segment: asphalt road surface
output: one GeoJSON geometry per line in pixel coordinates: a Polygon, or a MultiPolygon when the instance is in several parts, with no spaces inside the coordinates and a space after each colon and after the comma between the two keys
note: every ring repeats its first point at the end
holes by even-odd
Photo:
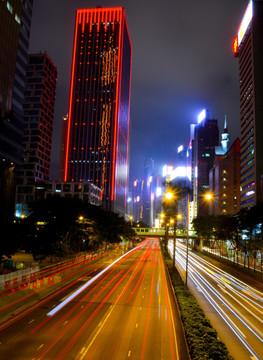
{"type": "MultiPolygon", "coordinates": [[[[115,359],[144,359],[159,360],[180,359],[185,360],[189,359],[178,311],[162,257],[158,240],[147,239],[142,244],[115,261],[104,258],[84,264],[87,268],[73,278],[65,286],[50,294],[40,296],[36,288],[34,296],[39,296],[39,301],[29,308],[21,301],[13,301],[12,305],[8,305],[3,296],[1,309],[5,312],[5,318],[0,327],[0,358],[13,360],[20,359],[30,360],[45,359],[53,360],[66,359],[80,360],[85,359],[115,359]],[[8,316],[8,311],[14,313],[13,317],[8,316]],[[19,310],[15,313],[16,305],[19,310]]],[[[16,292],[17,298],[20,292],[16,292]]]]}
{"type": "MultiPolygon", "coordinates": [[[[237,360],[259,360],[263,359],[263,294],[261,290],[246,283],[244,279],[232,275],[221,267],[215,265],[216,261],[212,261],[201,257],[190,250],[188,256],[188,286],[199,302],[207,316],[218,333],[219,338],[226,344],[232,356],[237,360]]],[[[176,265],[185,278],[186,254],[186,246],[177,240],[176,251],[176,265]]],[[[169,241],[169,250],[172,255],[173,252],[173,241],[169,241]]]]}

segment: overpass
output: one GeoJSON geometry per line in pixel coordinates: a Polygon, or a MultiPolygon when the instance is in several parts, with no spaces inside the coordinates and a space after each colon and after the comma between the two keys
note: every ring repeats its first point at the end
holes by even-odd
{"type": "MultiPolygon", "coordinates": [[[[156,237],[164,237],[165,235],[165,229],[149,228],[143,228],[135,227],[137,228],[133,228],[133,229],[136,233],[137,236],[141,237],[145,236],[156,237]]],[[[187,238],[187,234],[185,230],[177,229],[176,234],[176,238],[182,238],[186,239],[187,238]]],[[[198,239],[198,237],[196,234],[196,232],[191,230],[190,232],[189,230],[189,238],[194,238],[198,239]]],[[[174,231],[172,230],[170,230],[168,231],[169,237],[173,237],[174,235],[174,231]]]]}

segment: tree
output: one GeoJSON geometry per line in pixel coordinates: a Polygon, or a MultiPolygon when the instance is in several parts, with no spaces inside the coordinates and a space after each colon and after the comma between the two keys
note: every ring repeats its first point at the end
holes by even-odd
{"type": "Polygon", "coordinates": [[[84,210],[83,202],[77,199],[69,199],[55,196],[47,199],[38,201],[32,204],[32,213],[27,219],[28,233],[24,241],[25,249],[31,252],[36,260],[41,260],[49,256],[68,256],[75,252],[79,248],[84,235],[83,225],[78,220],[84,210]]]}
{"type": "Polygon", "coordinates": [[[41,260],[48,256],[70,256],[78,252],[96,248],[100,246],[104,243],[117,243],[124,239],[129,239],[135,236],[135,232],[132,230],[131,225],[122,218],[118,214],[84,202],[78,199],[66,198],[58,197],[54,196],[47,199],[36,202],[32,204],[32,213],[26,220],[27,234],[24,238],[23,244],[26,251],[30,251],[36,260],[41,260]]]}
{"type": "Polygon", "coordinates": [[[12,255],[17,251],[19,242],[19,233],[20,235],[22,229],[22,225],[17,222],[12,221],[8,222],[2,223],[1,227],[2,237],[0,244],[0,268],[5,258],[11,258],[12,255]]]}

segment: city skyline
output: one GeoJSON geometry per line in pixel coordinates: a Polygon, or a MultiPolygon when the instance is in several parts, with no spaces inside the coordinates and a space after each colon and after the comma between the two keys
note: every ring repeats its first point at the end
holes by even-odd
{"type": "MultiPolygon", "coordinates": [[[[220,132],[223,128],[224,116],[227,115],[231,143],[240,134],[238,64],[232,53],[232,43],[248,1],[225,1],[215,4],[205,1],[192,5],[192,11],[184,4],[175,5],[168,1],[166,6],[161,7],[157,1],[151,2],[151,8],[146,3],[140,4],[135,1],[131,4],[124,1],[105,0],[100,2],[100,6],[124,6],[133,49],[131,103],[130,154],[130,178],[143,175],[143,163],[146,158],[151,157],[155,160],[157,167],[165,162],[172,163],[175,158],[178,145],[183,142],[186,146],[190,136],[190,124],[196,121],[197,116],[204,107],[209,109],[210,116],[218,119],[220,132]]],[[[58,175],[59,146],[62,117],[66,115],[68,107],[69,90],[75,9],[96,7],[98,4],[94,1],[85,2],[80,0],[65,4],[58,0],[55,4],[50,1],[34,4],[30,46],[29,52],[47,51],[58,68],[58,84],[55,113],[51,176],[55,179],[58,175]]]]}

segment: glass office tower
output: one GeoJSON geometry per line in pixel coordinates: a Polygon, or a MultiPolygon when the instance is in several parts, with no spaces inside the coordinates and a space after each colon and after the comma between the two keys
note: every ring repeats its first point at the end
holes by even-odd
{"type": "Polygon", "coordinates": [[[262,120],[263,116],[263,28],[263,1],[255,0],[250,0],[239,28],[238,33],[233,43],[233,50],[235,55],[239,60],[240,107],[241,139],[241,152],[240,156],[241,166],[240,173],[241,189],[241,208],[247,208],[255,205],[263,199],[263,124],[262,120]]]}
{"type": "Polygon", "coordinates": [[[0,3],[0,190],[0,222],[7,222],[12,219],[14,213],[15,199],[15,183],[16,169],[20,161],[22,148],[23,128],[22,108],[23,102],[25,79],[27,58],[29,42],[33,4],[33,0],[2,0],[0,3]]]}
{"type": "Polygon", "coordinates": [[[104,207],[124,215],[127,189],[128,166],[130,100],[131,58],[131,45],[124,11],[123,7],[109,8],[81,9],[76,11],[75,29],[68,117],[65,138],[64,175],[64,181],[76,181],[91,182],[102,189],[104,207]]]}

